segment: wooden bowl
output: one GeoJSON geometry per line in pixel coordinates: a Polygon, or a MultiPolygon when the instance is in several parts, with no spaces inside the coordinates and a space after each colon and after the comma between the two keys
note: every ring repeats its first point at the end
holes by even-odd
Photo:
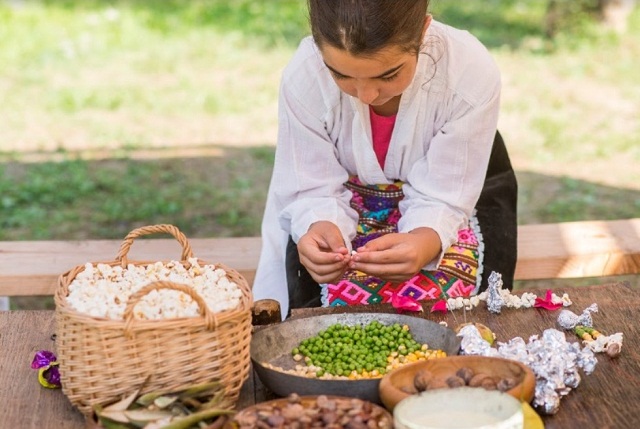
{"type": "MultiPolygon", "coordinates": [[[[443,382],[458,372],[462,368],[470,368],[474,374],[485,374],[496,379],[512,378],[515,383],[514,387],[504,391],[517,399],[528,403],[533,399],[535,390],[535,375],[529,367],[517,361],[494,357],[461,355],[417,362],[400,367],[385,375],[380,382],[379,389],[379,394],[381,401],[388,410],[392,411],[397,403],[412,394],[418,393],[414,386],[415,376],[421,371],[426,370],[432,374],[434,378],[443,382]]],[[[438,383],[434,383],[428,390],[436,389],[438,383]]]]}
{"type": "Polygon", "coordinates": [[[324,427],[331,425],[330,420],[324,420],[327,414],[344,417],[357,408],[367,415],[367,419],[374,420],[376,428],[385,429],[393,429],[393,417],[386,409],[371,402],[356,398],[331,395],[314,395],[304,396],[290,395],[289,397],[271,400],[242,409],[234,416],[233,421],[240,429],[262,427],[257,425],[261,417],[274,413],[283,416],[288,416],[288,421],[282,421],[275,425],[282,428],[297,427],[304,414],[324,427]],[[298,404],[303,407],[296,410],[288,407],[298,404]],[[323,397],[325,405],[318,401],[319,397],[323,397]],[[328,401],[332,402],[332,407],[328,407],[328,401]]]}

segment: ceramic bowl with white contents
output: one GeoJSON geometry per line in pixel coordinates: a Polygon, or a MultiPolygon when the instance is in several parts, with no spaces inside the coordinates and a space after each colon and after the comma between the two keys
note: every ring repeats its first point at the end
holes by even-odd
{"type": "Polygon", "coordinates": [[[524,418],[521,403],[511,395],[498,391],[490,391],[476,388],[460,387],[461,388],[432,390],[409,396],[398,403],[394,409],[394,427],[398,429],[524,429],[524,418]]]}

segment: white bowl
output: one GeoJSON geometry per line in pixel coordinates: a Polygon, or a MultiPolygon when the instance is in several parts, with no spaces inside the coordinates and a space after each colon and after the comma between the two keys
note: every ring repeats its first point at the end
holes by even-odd
{"type": "Polygon", "coordinates": [[[394,409],[394,428],[399,429],[524,429],[524,418],[520,401],[506,393],[476,388],[462,387],[460,388],[431,390],[407,397],[398,403],[394,409]]]}

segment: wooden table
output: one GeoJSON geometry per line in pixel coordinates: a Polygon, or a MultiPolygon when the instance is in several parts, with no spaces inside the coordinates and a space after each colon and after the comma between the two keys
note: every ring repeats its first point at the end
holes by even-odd
{"type": "MultiPolygon", "coordinates": [[[[625,283],[613,284],[555,290],[556,293],[568,292],[574,303],[570,309],[579,314],[590,304],[597,303],[600,311],[593,315],[594,326],[607,334],[621,332],[625,335],[622,355],[614,359],[598,353],[598,364],[593,374],[583,377],[581,384],[562,399],[558,414],[543,417],[547,429],[562,428],[614,428],[619,429],[640,427],[640,328],[638,318],[640,311],[640,290],[631,288],[625,283]]],[[[84,427],[84,417],[72,407],[61,391],[43,388],[38,383],[35,370],[29,369],[34,353],[40,349],[55,350],[55,344],[51,337],[55,330],[54,311],[14,311],[0,313],[0,428],[39,429],[49,428],[64,429],[75,429],[84,427]]],[[[544,329],[556,327],[557,311],[534,309],[521,310],[505,309],[498,315],[492,314],[482,307],[466,313],[466,320],[484,323],[496,333],[499,341],[506,341],[519,335],[526,340],[532,335],[541,334],[544,329]]],[[[238,405],[239,408],[271,398],[272,394],[252,374],[243,387],[238,405]]],[[[292,317],[360,310],[392,312],[391,307],[385,305],[365,308],[298,310],[292,317]]],[[[436,321],[446,321],[451,328],[464,321],[464,313],[457,311],[445,315],[428,313],[421,316],[436,321]]],[[[542,296],[544,290],[536,290],[537,295],[542,296]]]]}

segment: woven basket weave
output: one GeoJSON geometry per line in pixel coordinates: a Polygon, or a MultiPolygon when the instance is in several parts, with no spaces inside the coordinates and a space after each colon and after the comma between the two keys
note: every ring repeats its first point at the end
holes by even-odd
{"type": "MultiPolygon", "coordinates": [[[[234,408],[241,386],[248,376],[250,366],[249,347],[251,335],[251,291],[245,279],[236,271],[222,264],[214,264],[225,270],[228,279],[236,283],[242,291],[241,302],[236,309],[213,313],[198,294],[189,286],[164,281],[148,284],[130,296],[122,321],[89,316],[72,309],[66,299],[69,294],[68,286],[85,266],[79,266],[60,276],[54,298],[56,305],[56,345],[63,391],[73,405],[86,415],[90,415],[95,405],[105,405],[116,401],[142,387],[141,393],[178,390],[197,384],[219,380],[226,391],[222,407],[234,408]],[[138,301],[154,289],[172,289],[186,293],[198,304],[201,317],[154,320],[134,319],[133,310],[138,301]]],[[[193,257],[191,248],[185,236],[173,225],[152,225],[133,230],[125,237],[115,261],[101,262],[112,266],[149,265],[157,261],[129,261],[126,256],[135,238],[152,233],[168,233],[174,236],[182,246],[181,263],[189,268],[188,259],[193,257]]],[[[209,263],[197,260],[201,266],[209,263]]]]}

